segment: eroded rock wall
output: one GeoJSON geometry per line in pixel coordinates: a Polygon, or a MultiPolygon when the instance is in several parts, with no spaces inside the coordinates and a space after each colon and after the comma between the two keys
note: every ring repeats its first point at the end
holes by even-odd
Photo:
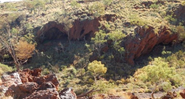
{"type": "Polygon", "coordinates": [[[65,24],[61,23],[59,23],[56,21],[49,22],[46,24],[36,32],[37,36],[37,39],[41,40],[47,31],[53,28],[56,28],[61,32],[69,36],[69,39],[74,40],[84,39],[88,39],[93,36],[96,31],[98,31],[100,25],[99,21],[101,20],[105,20],[109,21],[113,18],[111,17],[117,16],[113,14],[106,14],[106,15],[96,18],[84,20],[83,21],[79,19],[75,20],[72,24],[72,26],[69,30],[68,32],[65,28],[65,24]]]}
{"type": "MultiPolygon", "coordinates": [[[[154,47],[155,46],[161,43],[162,44],[168,44],[178,40],[178,35],[176,34],[172,34],[168,28],[164,26],[160,28],[159,29],[158,33],[154,33],[154,28],[151,26],[145,27],[140,26],[136,28],[135,29],[135,36],[129,35],[125,38],[123,47],[124,47],[126,51],[125,58],[128,63],[132,65],[134,65],[134,59],[136,59],[140,57],[142,55],[149,53],[154,47]]],[[[54,22],[50,22],[43,26],[43,28],[38,31],[37,32],[37,39],[41,40],[42,36],[49,30],[53,28],[56,28],[63,33],[64,33],[70,37],[68,38],[75,40],[91,38],[93,35],[94,37],[95,32],[98,31],[98,28],[100,25],[99,21],[101,20],[105,20],[109,21],[113,19],[111,18],[116,16],[114,15],[105,15],[105,16],[97,18],[95,18],[91,20],[83,20],[85,21],[75,20],[72,27],[72,29],[71,27],[68,33],[65,29],[65,28],[64,24],[62,24],[52,21],[54,22]]],[[[52,36],[52,33],[51,34],[52,36]]]]}
{"type": "Polygon", "coordinates": [[[147,27],[137,27],[135,30],[136,35],[134,36],[127,36],[126,39],[125,44],[125,48],[126,52],[125,57],[128,63],[134,65],[134,59],[138,58],[142,55],[149,53],[154,47],[155,46],[161,43],[164,44],[168,44],[174,42],[176,40],[178,40],[178,35],[176,34],[171,34],[170,30],[165,27],[161,27],[160,31],[157,33],[154,32],[154,28],[150,26],[149,27],[145,28],[147,27]]]}

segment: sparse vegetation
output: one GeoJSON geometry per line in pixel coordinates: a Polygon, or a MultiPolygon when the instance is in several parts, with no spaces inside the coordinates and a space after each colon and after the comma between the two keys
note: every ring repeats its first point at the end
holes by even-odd
{"type": "Polygon", "coordinates": [[[123,91],[148,92],[165,91],[169,91],[173,88],[176,88],[185,84],[184,80],[185,58],[184,48],[185,38],[185,16],[183,10],[185,3],[183,0],[155,0],[151,1],[133,0],[56,0],[24,0],[23,2],[13,3],[4,3],[0,4],[0,30],[0,75],[5,72],[15,70],[21,68],[37,68],[39,67],[43,69],[43,74],[56,73],[60,82],[60,90],[66,87],[73,87],[75,92],[79,94],[86,92],[87,90],[94,89],[98,91],[92,93],[90,96],[102,93],[108,96],[114,93],[121,96],[123,91]],[[162,46],[170,46],[169,48],[165,48],[160,52],[154,50],[153,54],[144,53],[145,50],[152,51],[153,46],[151,49],[144,45],[149,43],[142,40],[144,36],[148,36],[147,41],[158,39],[160,33],[172,38],[167,40],[161,39],[162,42],[156,43],[162,46]],[[127,58],[134,57],[133,59],[136,63],[135,66],[127,64],[127,58]],[[127,45],[129,40],[134,40],[131,45],[127,45]],[[126,48],[132,46],[134,50],[127,50],[126,48]],[[167,41],[175,38],[179,38],[171,42],[167,41]],[[139,48],[144,51],[142,52],[137,51],[139,48]],[[128,57],[124,57],[130,53],[132,55],[128,57]],[[143,47],[137,47],[140,43],[143,47]],[[142,55],[136,55],[132,53],[138,53],[142,55]],[[179,9],[182,13],[177,13],[179,9]],[[153,35],[144,35],[151,33],[153,35]],[[140,60],[138,56],[143,57],[140,60]],[[168,43],[170,45],[164,45],[168,43]],[[160,53],[159,55],[155,53],[160,53]]]}

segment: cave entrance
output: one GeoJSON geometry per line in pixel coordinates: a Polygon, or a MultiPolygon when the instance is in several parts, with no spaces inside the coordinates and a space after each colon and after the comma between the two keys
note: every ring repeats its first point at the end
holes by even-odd
{"type": "Polygon", "coordinates": [[[83,40],[87,40],[90,41],[91,39],[92,34],[93,36],[93,31],[90,31],[90,32],[84,35],[83,40]]]}
{"type": "Polygon", "coordinates": [[[50,29],[44,33],[44,41],[58,40],[67,41],[68,37],[68,35],[67,34],[62,32],[57,28],[55,28],[55,27],[50,29]]]}
{"type": "Polygon", "coordinates": [[[54,50],[60,47],[59,46],[63,45],[62,46],[68,45],[69,41],[68,43],[68,36],[65,32],[61,32],[58,28],[54,27],[52,28],[47,31],[43,33],[44,35],[41,40],[41,42],[38,42],[38,46],[36,47],[40,50],[39,51],[45,52],[47,51],[52,52],[56,51],[54,50]]]}
{"type": "Polygon", "coordinates": [[[150,58],[161,57],[168,57],[166,56],[171,55],[169,54],[163,55],[163,51],[167,52],[171,51],[169,52],[173,52],[174,48],[174,46],[172,46],[172,42],[171,42],[167,44],[160,43],[156,45],[152,48],[151,47],[152,50],[148,53],[142,55],[138,58],[134,59],[135,63],[138,64],[143,64],[147,65],[149,61],[152,61],[148,58],[152,57],[150,58]]]}

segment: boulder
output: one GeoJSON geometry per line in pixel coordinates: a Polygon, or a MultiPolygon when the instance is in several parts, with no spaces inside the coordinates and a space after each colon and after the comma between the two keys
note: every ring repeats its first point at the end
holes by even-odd
{"type": "Polygon", "coordinates": [[[51,82],[45,82],[41,84],[39,88],[39,90],[47,90],[49,88],[55,88],[56,86],[51,82]]]}
{"type": "Polygon", "coordinates": [[[56,89],[58,89],[59,83],[55,74],[49,74],[48,76],[47,74],[45,80],[46,78],[46,82],[51,82],[55,85],[56,89]]]}
{"type": "Polygon", "coordinates": [[[180,93],[181,97],[184,99],[185,99],[185,89],[181,92],[180,93]]]}
{"type": "Polygon", "coordinates": [[[24,69],[24,70],[17,72],[12,72],[4,74],[3,74],[1,78],[2,82],[1,86],[0,87],[0,91],[2,94],[0,97],[1,98],[5,96],[11,96],[17,99],[60,99],[59,97],[59,93],[57,92],[59,84],[59,83],[55,74],[50,74],[43,76],[41,76],[41,69],[36,69],[32,70],[28,69],[24,69]]]}
{"type": "Polygon", "coordinates": [[[51,88],[46,90],[41,90],[33,92],[32,94],[22,99],[60,99],[59,96],[59,95],[56,89],[55,88],[51,88]]]}
{"type": "Polygon", "coordinates": [[[140,99],[133,93],[127,93],[127,94],[129,97],[129,99],[140,99]]]}
{"type": "Polygon", "coordinates": [[[21,71],[19,71],[20,77],[21,75],[21,79],[23,83],[29,82],[33,82],[35,77],[39,77],[41,74],[41,70],[42,69],[38,68],[33,70],[27,69],[25,69],[21,71]]]}
{"type": "Polygon", "coordinates": [[[72,88],[67,88],[63,90],[59,93],[60,99],[77,99],[77,97],[72,88]]]}
{"type": "Polygon", "coordinates": [[[19,92],[19,88],[16,87],[20,84],[22,84],[22,82],[20,76],[18,72],[11,72],[3,74],[1,78],[2,82],[1,86],[0,87],[1,91],[0,89],[0,93],[3,93],[0,95],[0,99],[1,98],[5,96],[13,96],[15,92],[19,92]]]}
{"type": "Polygon", "coordinates": [[[35,91],[37,88],[38,90],[38,84],[34,82],[29,82],[22,84],[18,85],[18,86],[22,92],[31,93],[35,91]]]}
{"type": "Polygon", "coordinates": [[[173,92],[167,92],[167,94],[160,99],[173,99],[177,97],[177,96],[176,92],[171,93],[173,92]]]}

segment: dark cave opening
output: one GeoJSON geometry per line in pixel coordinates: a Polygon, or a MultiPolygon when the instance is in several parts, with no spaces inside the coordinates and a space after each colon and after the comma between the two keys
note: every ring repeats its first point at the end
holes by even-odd
{"type": "Polygon", "coordinates": [[[85,30],[83,28],[80,33],[81,36],[83,34],[85,30]]]}
{"type": "Polygon", "coordinates": [[[149,63],[146,61],[150,61],[147,59],[150,57],[154,57],[152,58],[156,57],[163,56],[162,53],[164,51],[173,51],[174,49],[174,47],[172,43],[165,44],[161,43],[156,45],[155,45],[150,52],[142,55],[138,58],[134,59],[135,63],[138,64],[144,64],[149,63]]]}
{"type": "Polygon", "coordinates": [[[57,28],[54,27],[54,28],[49,29],[48,31],[44,33],[44,40],[61,40],[65,39],[65,41],[68,37],[68,35],[67,34],[62,32],[57,28]]]}
{"type": "Polygon", "coordinates": [[[85,40],[89,40],[90,42],[91,38],[91,37],[93,33],[93,31],[91,31],[84,36],[85,40]]]}
{"type": "Polygon", "coordinates": [[[40,42],[37,42],[38,46],[37,44],[37,49],[39,49],[39,50],[44,52],[48,50],[53,51],[59,46],[57,45],[65,44],[65,45],[69,43],[68,40],[68,35],[65,33],[60,31],[58,28],[54,27],[48,30],[49,31],[44,32],[42,36],[41,35],[38,41],[40,42]],[[51,49],[53,50],[50,50],[51,49]]]}

